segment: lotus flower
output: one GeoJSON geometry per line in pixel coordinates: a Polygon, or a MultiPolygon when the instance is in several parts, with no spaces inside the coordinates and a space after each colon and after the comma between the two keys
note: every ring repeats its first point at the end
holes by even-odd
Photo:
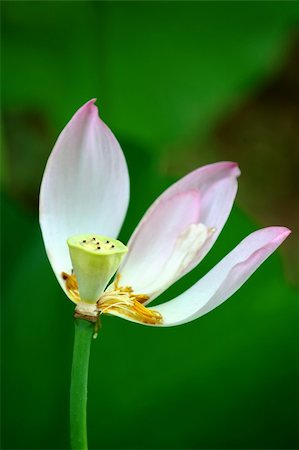
{"type": "Polygon", "coordinates": [[[237,178],[241,172],[235,162],[221,162],[204,166],[190,173],[171,186],[161,194],[147,211],[132,235],[126,247],[116,240],[125,217],[129,199],[129,177],[125,158],[114,135],[98,116],[97,109],[92,99],[78,110],[60,135],[49,158],[42,181],[40,196],[40,223],[46,250],[55,275],[66,294],[76,305],[76,311],[82,315],[109,314],[143,324],[155,326],[169,326],[182,324],[198,318],[215,308],[236,292],[262,263],[284,240],[291,231],[284,227],[268,227],[250,234],[206,275],[178,297],[150,309],[150,303],[175,282],[197,266],[209,251],[218,237],[230,213],[237,190],[237,178]],[[114,282],[108,283],[117,270],[114,282]]]}

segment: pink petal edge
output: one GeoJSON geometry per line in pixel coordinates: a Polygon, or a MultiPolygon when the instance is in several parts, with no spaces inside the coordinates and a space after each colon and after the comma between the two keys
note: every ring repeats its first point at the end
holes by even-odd
{"type": "Polygon", "coordinates": [[[85,233],[97,233],[113,237],[117,235],[124,219],[128,204],[129,196],[129,178],[126,162],[119,144],[111,131],[98,116],[98,110],[94,98],[82,106],[75,114],[60,134],[47,163],[41,184],[40,195],[40,224],[47,253],[54,272],[61,286],[65,290],[64,284],[61,278],[61,271],[70,272],[71,264],[66,242],[67,238],[73,235],[85,233]]]}
{"type": "Polygon", "coordinates": [[[218,306],[237,291],[257,269],[277,248],[288,236],[291,232],[288,228],[279,226],[274,226],[261,229],[249,235],[200,280],[194,285],[182,294],[174,299],[154,308],[161,313],[165,319],[165,326],[179,325],[198,318],[207,313],[218,306]]]}
{"type": "MultiPolygon", "coordinates": [[[[157,210],[163,207],[166,201],[172,198],[176,195],[195,190],[199,192],[201,199],[200,214],[198,218],[194,223],[202,223],[208,227],[217,229],[207,241],[187,267],[179,276],[174,276],[173,282],[194,268],[204,257],[212,247],[220,233],[226,221],[231,210],[237,189],[237,183],[236,178],[241,174],[237,163],[231,162],[219,162],[201,167],[188,174],[172,185],[161,194],[154,202],[146,212],[133,233],[129,241],[128,246],[130,250],[120,270],[124,282],[145,293],[148,285],[148,272],[155,271],[157,263],[151,259],[151,254],[143,250],[142,254],[139,254],[141,246],[135,243],[148,240],[148,234],[146,230],[157,210]],[[147,268],[142,270],[145,276],[140,274],[139,267],[142,260],[147,262],[147,268]]],[[[160,254],[166,257],[163,238],[160,242],[160,254]]],[[[169,286],[165,286],[155,295],[151,296],[150,302],[165,289],[169,286]]],[[[162,223],[158,228],[166,226],[162,223]]]]}

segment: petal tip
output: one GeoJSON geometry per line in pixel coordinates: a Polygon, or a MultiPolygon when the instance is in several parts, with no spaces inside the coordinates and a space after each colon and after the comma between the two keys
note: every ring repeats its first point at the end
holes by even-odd
{"type": "Polygon", "coordinates": [[[90,112],[96,110],[97,112],[97,105],[96,107],[95,103],[97,100],[95,97],[87,102],[81,107],[79,111],[84,112],[90,112]]]}
{"type": "Polygon", "coordinates": [[[262,234],[266,232],[268,235],[269,243],[270,245],[274,245],[277,247],[290,235],[291,231],[291,230],[286,227],[282,226],[270,226],[265,228],[258,231],[258,232],[262,233],[262,234]]]}
{"type": "Polygon", "coordinates": [[[196,170],[200,171],[204,169],[210,171],[210,172],[221,173],[223,177],[230,176],[237,177],[241,174],[240,169],[238,163],[231,161],[219,161],[221,162],[217,162],[209,164],[198,169],[196,170]]]}
{"type": "Polygon", "coordinates": [[[277,235],[276,239],[278,239],[282,241],[286,239],[291,233],[292,231],[288,228],[283,226],[280,226],[276,227],[272,227],[277,230],[277,235]]]}
{"type": "Polygon", "coordinates": [[[234,175],[236,177],[240,176],[241,172],[239,166],[240,165],[236,162],[230,162],[230,161],[226,163],[228,168],[228,169],[232,171],[232,175],[234,175]]]}
{"type": "Polygon", "coordinates": [[[93,98],[91,99],[84,104],[83,106],[92,105],[97,101],[97,98],[93,98]]]}
{"type": "Polygon", "coordinates": [[[69,123],[73,123],[77,125],[76,126],[81,123],[93,123],[99,119],[98,107],[95,104],[95,103],[97,99],[93,98],[81,106],[77,111],[73,117],[73,120],[69,123]]]}

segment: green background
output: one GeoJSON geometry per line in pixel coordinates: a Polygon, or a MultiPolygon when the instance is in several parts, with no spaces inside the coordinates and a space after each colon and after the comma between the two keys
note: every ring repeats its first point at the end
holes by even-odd
{"type": "MultiPolygon", "coordinates": [[[[58,286],[45,254],[38,224],[38,192],[44,166],[58,134],[76,110],[90,98],[97,97],[100,113],[119,139],[128,162],[131,181],[131,202],[120,238],[126,242],[147,207],[171,183],[198,166],[219,160],[233,159],[241,163],[240,192],[232,213],[217,243],[201,265],[162,296],[164,300],[178,294],[204,274],[245,236],[259,227],[273,224],[295,227],[298,204],[298,70],[298,4],[289,2],[46,2],[2,2],[2,298],[2,449],[68,449],[68,408],[73,329],[73,306],[58,286]]],[[[105,316],[100,334],[92,346],[89,386],[88,423],[90,449],[276,448],[297,448],[298,401],[296,392],[298,338],[295,328],[298,323],[298,240],[294,232],[281,251],[276,252],[228,302],[204,317],[187,325],[166,329],[152,329],[105,316]]]]}

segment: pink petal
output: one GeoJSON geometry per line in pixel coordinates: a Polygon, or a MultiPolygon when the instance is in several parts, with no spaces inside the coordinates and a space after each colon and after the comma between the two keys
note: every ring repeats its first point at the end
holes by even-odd
{"type": "Polygon", "coordinates": [[[196,266],[203,258],[211,248],[221,231],[231,210],[237,189],[237,177],[240,172],[236,164],[229,162],[221,162],[205,166],[192,172],[167,189],[153,204],[146,213],[134,232],[129,242],[129,252],[120,271],[121,275],[121,284],[131,285],[136,292],[150,294],[152,300],[170,285],[162,281],[159,290],[157,285],[161,271],[171,256],[178,236],[188,225],[201,223],[214,230],[203,246],[199,248],[188,265],[178,273],[173,273],[172,283],[196,266]],[[198,197],[193,206],[189,204],[191,200],[189,192],[198,193],[198,197]],[[155,281],[156,288],[154,293],[149,292],[149,285],[155,281]],[[168,234],[171,226],[172,233],[168,234]]]}
{"type": "Polygon", "coordinates": [[[179,234],[185,230],[189,225],[197,222],[200,214],[200,195],[198,190],[189,190],[182,193],[175,194],[171,197],[161,199],[156,208],[152,211],[150,215],[144,218],[142,226],[137,229],[133,239],[128,243],[129,249],[128,256],[125,263],[125,268],[120,269],[121,277],[121,285],[129,285],[134,278],[134,290],[137,292],[149,292],[145,286],[149,287],[158,280],[167,261],[170,257],[179,234]]]}
{"type": "Polygon", "coordinates": [[[45,245],[51,265],[60,283],[65,288],[60,276],[62,271],[71,272],[71,264],[66,239],[73,235],[85,233],[96,233],[113,237],[117,236],[125,216],[129,198],[129,179],[125,159],[121,149],[113,134],[98,116],[98,111],[92,99],[77,111],[60,135],[48,160],[42,182],[40,194],[40,223],[45,245]]]}
{"type": "Polygon", "coordinates": [[[205,276],[189,289],[176,298],[154,308],[162,314],[165,326],[179,325],[195,319],[207,313],[221,304],[238,290],[261,264],[266,260],[286,238],[290,234],[290,230],[284,227],[271,227],[259,230],[253,233],[246,238],[205,276]]]}

